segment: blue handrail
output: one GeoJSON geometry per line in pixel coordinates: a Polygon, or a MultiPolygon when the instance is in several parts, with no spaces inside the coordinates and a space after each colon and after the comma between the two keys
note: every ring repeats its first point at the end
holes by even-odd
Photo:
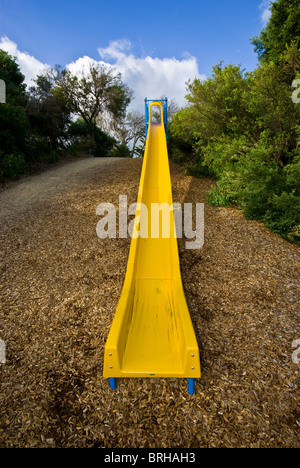
{"type": "Polygon", "coordinates": [[[149,99],[145,98],[145,131],[146,141],[147,139],[148,132],[149,118],[149,103],[152,102],[162,102],[163,104],[163,117],[165,130],[166,138],[167,140],[167,125],[168,105],[168,101],[167,97],[164,99],[149,99]]]}

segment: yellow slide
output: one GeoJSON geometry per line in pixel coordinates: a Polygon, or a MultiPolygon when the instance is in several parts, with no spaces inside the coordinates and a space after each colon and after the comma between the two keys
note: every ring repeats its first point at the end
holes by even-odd
{"type": "Polygon", "coordinates": [[[167,147],[163,118],[163,108],[161,102],[153,101],[150,107],[149,127],[139,189],[136,214],[125,280],[121,296],[106,344],[103,375],[110,380],[111,387],[115,389],[115,377],[176,377],[189,379],[189,391],[192,395],[194,388],[194,379],[201,376],[198,346],[184,294],[181,278],[173,209],[168,209],[173,206],[167,147]],[[151,123],[151,114],[154,105],[161,107],[161,123],[151,123]],[[166,220],[166,211],[169,217],[166,220]]]}

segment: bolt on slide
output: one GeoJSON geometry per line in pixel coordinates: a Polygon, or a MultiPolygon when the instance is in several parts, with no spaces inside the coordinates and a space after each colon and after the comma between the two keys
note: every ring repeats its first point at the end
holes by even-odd
{"type": "Polygon", "coordinates": [[[116,385],[116,378],[168,378],[189,378],[188,392],[194,394],[194,378],[201,378],[199,351],[195,334],[184,294],[181,277],[173,208],[168,210],[169,235],[164,235],[165,216],[158,219],[151,218],[151,206],[155,204],[173,206],[170,174],[166,139],[167,107],[167,99],[160,101],[150,101],[145,98],[146,110],[146,145],[138,195],[136,215],[125,279],[121,295],[105,348],[103,376],[109,378],[112,390],[116,385]],[[137,233],[142,230],[144,224],[157,235],[144,238],[137,233]],[[138,210],[142,204],[147,206],[148,210],[138,210]],[[157,222],[158,226],[151,226],[151,222],[157,222]],[[158,108],[159,114],[153,110],[158,108]]]}

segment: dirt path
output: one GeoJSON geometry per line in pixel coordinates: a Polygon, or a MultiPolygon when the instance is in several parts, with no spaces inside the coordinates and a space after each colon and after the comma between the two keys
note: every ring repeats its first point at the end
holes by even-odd
{"type": "Polygon", "coordinates": [[[0,220],[10,215],[14,216],[31,208],[38,203],[42,201],[46,201],[71,187],[78,182],[83,184],[89,177],[92,172],[100,166],[109,164],[110,165],[118,161],[123,158],[86,158],[64,164],[40,174],[21,179],[19,182],[12,183],[6,191],[0,192],[0,204],[1,208],[0,215],[0,220]]]}
{"type": "MultiPolygon", "coordinates": [[[[130,243],[130,239],[100,240],[96,234],[96,207],[102,202],[118,203],[119,194],[127,194],[129,204],[136,201],[142,161],[138,160],[94,160],[68,165],[13,185],[10,189],[0,194],[1,213],[0,250],[0,338],[6,343],[6,364],[0,364],[0,447],[300,447],[299,366],[292,358],[294,341],[300,339],[299,310],[300,249],[268,231],[259,223],[245,220],[237,210],[205,206],[205,245],[200,251],[186,251],[184,239],[179,242],[180,261],[185,292],[201,353],[202,378],[196,384],[194,397],[187,394],[187,381],[178,379],[124,379],[117,382],[117,389],[112,393],[106,380],[102,378],[103,350],[124,281],[130,243]]],[[[172,165],[172,181],[174,202],[203,202],[212,181],[183,176],[176,166],[172,165]]]]}

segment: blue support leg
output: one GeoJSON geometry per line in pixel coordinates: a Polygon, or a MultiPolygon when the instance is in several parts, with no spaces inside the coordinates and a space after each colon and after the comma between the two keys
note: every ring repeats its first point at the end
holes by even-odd
{"type": "Polygon", "coordinates": [[[189,378],[188,381],[188,391],[190,395],[193,395],[194,393],[194,389],[195,379],[193,378],[189,378]]]}
{"type": "Polygon", "coordinates": [[[114,390],[116,387],[116,379],[114,378],[109,378],[109,381],[111,389],[114,390]]]}

